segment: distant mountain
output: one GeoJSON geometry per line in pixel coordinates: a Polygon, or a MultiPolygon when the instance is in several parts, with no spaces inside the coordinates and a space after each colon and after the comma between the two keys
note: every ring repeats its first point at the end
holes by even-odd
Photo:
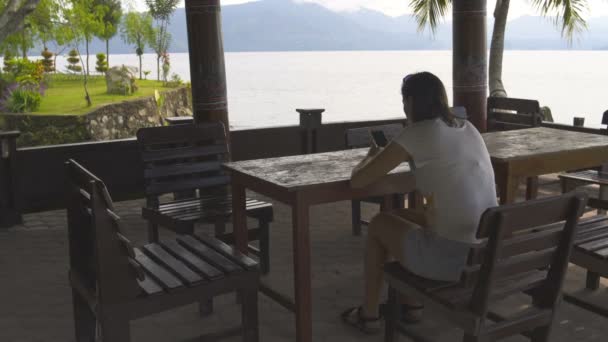
{"type": "MultiPolygon", "coordinates": [[[[428,30],[418,33],[416,20],[410,15],[391,17],[376,11],[364,9],[354,12],[335,12],[313,3],[297,3],[287,0],[263,0],[237,5],[222,6],[222,19],[225,51],[229,52],[234,51],[294,51],[331,50],[438,50],[451,48],[452,29],[450,22],[441,23],[434,36],[428,30]]],[[[592,49],[608,49],[608,18],[597,18],[589,21],[589,30],[578,36],[571,46],[562,37],[560,31],[550,19],[526,15],[508,23],[505,44],[507,49],[527,50],[592,49]]],[[[187,52],[188,48],[185,12],[184,8],[178,8],[171,19],[170,31],[173,38],[169,52],[187,52]]],[[[124,44],[118,36],[110,41],[110,53],[133,53],[135,49],[124,44]]],[[[93,41],[91,48],[92,52],[105,52],[105,44],[100,41],[93,41]]],[[[492,32],[493,22],[489,16],[488,35],[492,32]]]]}

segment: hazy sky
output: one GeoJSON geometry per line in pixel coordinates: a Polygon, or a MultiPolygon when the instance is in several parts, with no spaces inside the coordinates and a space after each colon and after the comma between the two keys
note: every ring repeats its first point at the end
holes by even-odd
{"type": "MultiPolygon", "coordinates": [[[[409,0],[297,0],[295,1],[314,2],[335,10],[356,10],[357,8],[364,7],[380,11],[392,16],[397,16],[402,14],[411,12],[408,7],[409,0]]],[[[532,15],[538,12],[534,8],[529,5],[530,2],[526,0],[511,0],[510,17],[512,19],[524,15],[532,15]]],[[[585,15],[587,17],[608,16],[608,1],[602,0],[588,0],[589,5],[589,9],[585,15]]],[[[252,0],[220,0],[223,5],[244,3],[252,0]]],[[[488,6],[492,11],[496,1],[488,0],[488,6]]]]}

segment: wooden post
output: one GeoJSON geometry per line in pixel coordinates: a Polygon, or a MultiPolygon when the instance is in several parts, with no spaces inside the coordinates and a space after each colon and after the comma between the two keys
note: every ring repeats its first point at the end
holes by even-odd
{"type": "Polygon", "coordinates": [[[9,132],[0,132],[0,227],[5,228],[21,223],[22,219],[17,200],[17,179],[18,173],[17,169],[16,146],[16,140],[21,133],[17,131],[11,131],[9,132]]]}
{"type": "Polygon", "coordinates": [[[317,130],[321,127],[322,123],[322,114],[326,109],[295,109],[300,115],[300,120],[302,148],[302,154],[318,153],[318,137],[317,130]]]}
{"type": "Polygon", "coordinates": [[[482,132],[486,132],[487,106],[488,72],[487,55],[487,33],[486,23],[487,17],[486,0],[453,0],[453,84],[454,106],[462,106],[466,108],[469,115],[469,120],[482,132]]]}
{"type": "Polygon", "coordinates": [[[220,0],[186,0],[185,3],[188,35],[193,106],[193,114],[195,124],[221,121],[225,126],[229,133],[229,124],[227,106],[227,95],[225,65],[221,24],[221,11],[220,0]]]}

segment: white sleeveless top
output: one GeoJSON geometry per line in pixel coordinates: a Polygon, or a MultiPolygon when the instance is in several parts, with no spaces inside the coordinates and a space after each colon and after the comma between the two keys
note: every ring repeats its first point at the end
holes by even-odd
{"type": "Polygon", "coordinates": [[[481,215],[487,208],[497,206],[494,173],[486,146],[478,130],[469,121],[458,121],[458,127],[450,127],[441,119],[421,121],[405,128],[394,141],[408,152],[413,157],[416,189],[428,198],[432,195],[434,204],[430,219],[430,229],[442,237],[467,243],[477,243],[476,234],[481,215]]]}

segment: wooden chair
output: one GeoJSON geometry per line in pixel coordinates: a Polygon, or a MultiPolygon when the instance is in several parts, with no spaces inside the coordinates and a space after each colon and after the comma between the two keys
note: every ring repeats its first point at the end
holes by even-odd
{"type": "MultiPolygon", "coordinates": [[[[598,290],[600,285],[600,277],[608,278],[608,216],[601,214],[600,215],[589,217],[581,221],[579,225],[579,232],[575,239],[574,248],[572,253],[571,262],[587,270],[586,281],[586,288],[590,290],[598,290]]],[[[592,170],[586,170],[568,174],[559,175],[562,186],[562,192],[566,193],[576,188],[577,185],[587,185],[594,184],[603,187],[608,186],[608,177],[605,173],[592,170]]],[[[590,198],[587,205],[592,208],[600,210],[608,210],[608,199],[590,198]]],[[[608,317],[608,308],[599,307],[594,304],[583,303],[588,309],[604,316],[608,317]]]]}
{"type": "Polygon", "coordinates": [[[540,110],[540,106],[538,101],[534,100],[511,98],[489,97],[487,103],[488,131],[509,130],[536,127],[540,126],[542,122],[542,116],[540,110]]]}
{"type": "Polygon", "coordinates": [[[416,276],[401,267],[399,263],[388,263],[385,269],[389,285],[389,305],[385,341],[394,341],[396,329],[408,333],[399,319],[400,312],[397,298],[399,293],[422,299],[426,305],[436,310],[464,331],[464,341],[492,341],[512,335],[523,334],[535,342],[548,341],[551,327],[561,296],[562,287],[579,218],[585,208],[586,196],[582,194],[570,193],[565,195],[488,209],[481,218],[477,235],[484,243],[470,251],[469,263],[460,282],[454,283],[435,281],[416,276]],[[530,306],[509,317],[503,317],[491,311],[491,306],[495,301],[520,293],[530,294],[532,298],[530,306]]]}
{"type": "MultiPolygon", "coordinates": [[[[371,146],[371,136],[370,132],[377,130],[384,132],[386,137],[389,141],[396,137],[403,129],[403,125],[399,124],[391,124],[387,125],[350,129],[346,131],[346,144],[347,148],[363,148],[371,146]]],[[[353,235],[357,236],[361,235],[361,228],[362,224],[366,225],[370,223],[361,219],[361,202],[373,203],[381,206],[385,206],[383,197],[372,197],[361,200],[352,200],[351,204],[352,208],[352,231],[353,235]]],[[[403,194],[395,194],[394,199],[395,203],[404,203],[404,198],[403,194]]]]}
{"type": "MultiPolygon", "coordinates": [[[[519,99],[515,98],[489,97],[487,103],[487,119],[488,131],[499,131],[538,127],[542,124],[542,116],[538,100],[519,99]]],[[[529,177],[527,181],[526,199],[533,199],[537,197],[538,189],[538,177],[529,177]]]]}
{"type": "MultiPolygon", "coordinates": [[[[206,223],[215,225],[217,237],[228,243],[234,243],[233,233],[225,234],[225,224],[231,220],[232,209],[229,185],[231,180],[222,169],[221,163],[227,160],[228,148],[224,126],[220,123],[201,125],[178,125],[167,127],[157,127],[140,129],[137,134],[144,168],[146,207],[142,209],[142,215],[149,223],[149,241],[158,242],[158,225],[180,234],[192,234],[195,223],[206,223]],[[161,195],[176,193],[173,199],[161,201],[161,195]]],[[[252,199],[247,199],[247,216],[258,220],[258,227],[250,230],[250,239],[259,240],[260,250],[250,245],[250,250],[260,258],[261,271],[265,275],[269,270],[269,225],[273,218],[272,204],[252,199]]]]}
{"type": "Polygon", "coordinates": [[[259,284],[259,272],[255,261],[241,254],[222,242],[211,237],[181,236],[174,240],[161,243],[151,243],[135,249],[122,232],[120,217],[115,213],[112,201],[103,182],[71,159],[66,163],[68,184],[67,210],[70,263],[69,279],[72,289],[76,342],[101,341],[95,337],[100,335],[103,342],[130,342],[129,321],[189,304],[203,301],[223,293],[237,292],[240,296],[242,305],[242,334],[244,341],[258,341],[257,293],[259,284]]]}

